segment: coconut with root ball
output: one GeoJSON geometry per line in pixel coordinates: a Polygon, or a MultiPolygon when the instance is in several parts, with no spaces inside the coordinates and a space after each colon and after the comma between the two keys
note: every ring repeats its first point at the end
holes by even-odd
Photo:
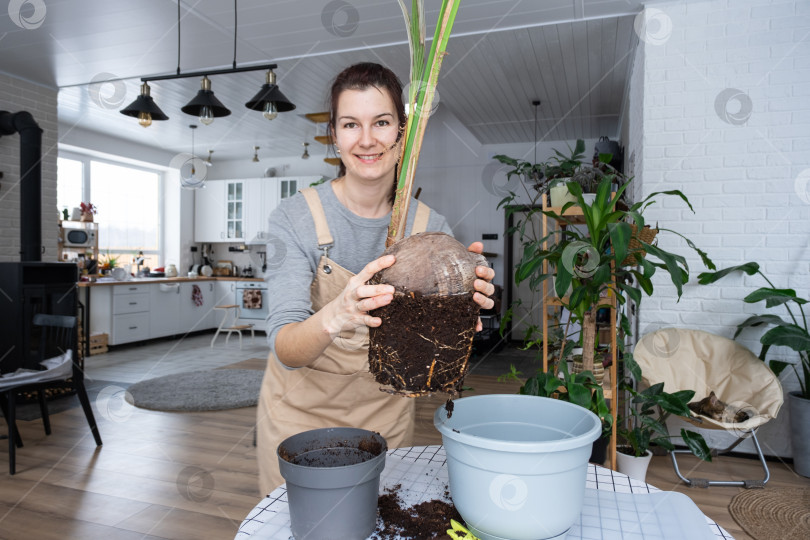
{"type": "Polygon", "coordinates": [[[418,396],[440,391],[455,395],[459,392],[467,369],[480,306],[473,301],[475,274],[475,267],[488,264],[483,256],[469,251],[459,242],[447,234],[438,232],[428,232],[410,236],[390,246],[385,253],[396,256],[395,264],[377,273],[371,281],[392,285],[396,289],[391,303],[370,313],[383,320],[380,327],[370,329],[369,366],[377,381],[385,386],[387,391],[412,396],[418,396]]]}

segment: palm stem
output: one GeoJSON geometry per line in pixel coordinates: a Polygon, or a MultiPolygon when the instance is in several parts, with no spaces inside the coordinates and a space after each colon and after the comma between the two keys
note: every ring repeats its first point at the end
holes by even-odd
{"type": "Polygon", "coordinates": [[[411,108],[405,129],[402,154],[399,163],[399,174],[390,224],[386,241],[387,247],[404,237],[406,223],[415,172],[427,123],[435,94],[436,85],[453,23],[456,16],[460,0],[443,0],[425,71],[423,62],[424,50],[424,17],[423,0],[413,0],[411,16],[407,16],[403,0],[400,0],[409,33],[409,43],[411,47],[411,76],[409,96],[411,108]],[[421,33],[421,48],[418,46],[421,33]],[[425,72],[428,79],[423,80],[425,72]]]}

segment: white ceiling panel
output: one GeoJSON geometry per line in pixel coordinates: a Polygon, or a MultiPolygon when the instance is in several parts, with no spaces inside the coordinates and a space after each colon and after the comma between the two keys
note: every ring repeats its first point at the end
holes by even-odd
{"type": "MultiPolygon", "coordinates": [[[[534,137],[534,98],[543,101],[538,112],[538,139],[551,140],[616,136],[631,56],[637,40],[633,30],[633,15],[641,9],[638,0],[462,0],[439,82],[440,107],[448,107],[482,143],[530,142],[534,137]]],[[[197,120],[179,111],[197,92],[200,82],[197,78],[152,82],[152,97],[171,119],[145,129],[118,112],[139,94],[140,77],[174,73],[177,67],[177,3],[173,0],[28,0],[17,14],[0,10],[0,71],[59,89],[59,122],[176,152],[190,151],[190,124],[197,120]],[[90,81],[109,80],[105,85],[89,85],[90,81]]],[[[318,128],[301,115],[323,110],[330,81],[342,68],[359,61],[378,61],[390,67],[405,81],[408,77],[408,51],[401,11],[397,0],[237,0],[237,65],[242,66],[276,62],[279,87],[298,108],[269,122],[243,104],[257,92],[265,77],[261,71],[211,77],[213,91],[233,113],[195,132],[197,154],[213,147],[219,159],[250,157],[254,145],[261,146],[260,156],[300,154],[302,141],[311,140],[318,128]]],[[[181,72],[232,67],[234,51],[234,3],[222,0],[180,0],[181,72]]],[[[426,0],[429,37],[441,2],[426,0]]]]}

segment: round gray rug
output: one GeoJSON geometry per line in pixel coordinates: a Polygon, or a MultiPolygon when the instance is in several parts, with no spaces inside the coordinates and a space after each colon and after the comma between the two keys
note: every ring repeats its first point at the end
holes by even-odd
{"type": "Polygon", "coordinates": [[[204,411],[230,409],[253,406],[257,404],[264,371],[258,370],[226,369],[188,372],[159,377],[139,382],[129,387],[125,399],[134,406],[147,409],[163,411],[204,411]]]}

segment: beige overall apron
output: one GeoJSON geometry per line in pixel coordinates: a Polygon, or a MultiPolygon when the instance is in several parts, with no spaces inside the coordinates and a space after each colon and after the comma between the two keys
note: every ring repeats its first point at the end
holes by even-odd
{"type": "MultiPolygon", "coordinates": [[[[328,427],[359,427],[379,432],[386,440],[390,449],[408,445],[412,439],[415,409],[415,400],[380,392],[380,386],[369,372],[368,355],[368,327],[363,326],[352,331],[345,332],[329,345],[318,359],[308,366],[296,369],[286,369],[271,352],[263,380],[257,412],[257,458],[259,466],[259,486],[262,494],[266,495],[285,481],[279,471],[276,452],[278,445],[288,437],[306,430],[328,427]]],[[[312,309],[316,312],[342,292],[353,274],[328,258],[328,248],[333,242],[319,197],[313,187],[302,190],[314,220],[320,249],[324,251],[311,286],[312,309]]],[[[425,231],[431,209],[419,202],[411,234],[425,231]]]]}

